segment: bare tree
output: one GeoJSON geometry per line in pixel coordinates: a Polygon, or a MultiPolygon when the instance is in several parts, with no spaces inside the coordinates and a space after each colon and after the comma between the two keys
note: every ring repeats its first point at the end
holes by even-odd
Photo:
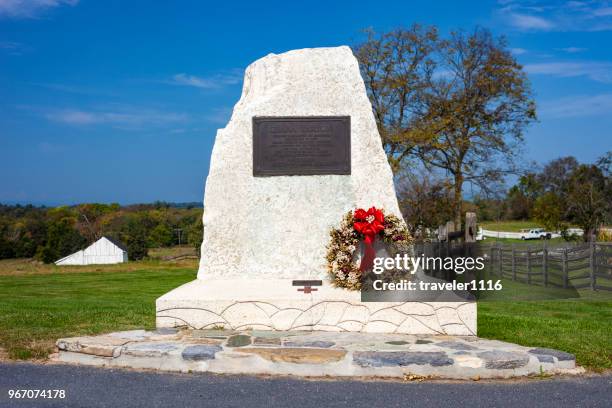
{"type": "Polygon", "coordinates": [[[418,143],[425,143],[429,140],[421,140],[422,134],[415,134],[413,122],[423,116],[427,110],[427,106],[424,102],[422,96],[431,79],[435,65],[432,55],[438,43],[437,28],[414,25],[407,29],[399,29],[380,35],[371,30],[367,30],[368,40],[357,47],[355,53],[360,64],[360,68],[372,105],[373,111],[388,159],[394,172],[398,172],[402,167],[415,154],[418,143]]]}
{"type": "Polygon", "coordinates": [[[406,171],[399,175],[396,183],[399,203],[402,214],[407,224],[412,236],[418,238],[426,238],[424,233],[427,228],[432,229],[447,222],[452,216],[452,201],[451,186],[448,180],[436,178],[424,172],[417,173],[410,171],[406,171]]]}
{"type": "Polygon", "coordinates": [[[498,187],[504,176],[517,171],[517,156],[520,151],[525,126],[536,119],[535,107],[526,75],[509,51],[503,38],[495,38],[486,29],[476,29],[471,33],[453,32],[447,40],[439,40],[436,29],[416,25],[406,30],[400,29],[378,37],[371,33],[366,42],[357,48],[357,54],[378,125],[389,160],[395,172],[399,172],[410,158],[418,158],[429,171],[440,170],[451,178],[453,195],[452,204],[456,227],[460,227],[464,183],[471,183],[485,193],[493,186],[498,187]]]}
{"type": "Polygon", "coordinates": [[[461,32],[452,33],[449,39],[442,42],[440,48],[440,75],[433,78],[428,97],[429,110],[419,125],[425,134],[431,133],[432,143],[421,146],[419,154],[427,168],[439,168],[453,176],[453,202],[455,224],[458,229],[461,225],[461,210],[463,185],[467,182],[478,185],[480,189],[486,191],[489,185],[516,171],[516,158],[523,140],[523,131],[527,124],[536,118],[535,109],[526,75],[506,47],[504,39],[494,39],[488,30],[478,29],[468,35],[461,32]]]}

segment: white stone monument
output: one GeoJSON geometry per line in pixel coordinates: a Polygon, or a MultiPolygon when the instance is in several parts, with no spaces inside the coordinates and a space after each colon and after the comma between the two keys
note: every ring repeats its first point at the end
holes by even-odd
{"type": "Polygon", "coordinates": [[[357,62],[349,47],[344,47],[295,50],[278,55],[271,54],[251,64],[246,70],[241,98],[235,107],[228,125],[217,133],[205,188],[204,235],[198,278],[160,297],[156,303],[158,327],[188,326],[197,329],[223,326],[228,329],[315,330],[476,335],[476,304],[472,302],[361,302],[359,292],[333,287],[329,281],[325,258],[330,228],[338,226],[344,214],[356,208],[376,206],[401,217],[394,189],[392,175],[381,141],[357,62]],[[253,118],[266,117],[331,117],[350,117],[350,174],[254,176],[253,161],[253,118]],[[324,285],[306,294],[293,285],[294,280],[322,280],[324,285]]]}

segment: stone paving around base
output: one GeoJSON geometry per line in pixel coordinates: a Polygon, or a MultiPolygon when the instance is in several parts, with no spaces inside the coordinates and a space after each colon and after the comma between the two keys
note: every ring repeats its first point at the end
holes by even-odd
{"type": "Polygon", "coordinates": [[[198,330],[159,329],[155,331],[136,330],[112,333],[106,335],[68,338],[57,340],[58,353],[53,358],[58,361],[100,366],[141,368],[185,372],[206,372],[230,374],[255,374],[350,377],[392,377],[403,378],[408,375],[455,379],[492,378],[505,378],[532,375],[581,373],[582,369],[576,367],[574,355],[553,349],[524,347],[515,344],[469,336],[438,336],[336,332],[310,332],[198,330]]]}

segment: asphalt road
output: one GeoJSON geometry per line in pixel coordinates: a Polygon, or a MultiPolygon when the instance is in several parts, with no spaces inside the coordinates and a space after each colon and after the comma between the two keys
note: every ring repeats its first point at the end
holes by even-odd
{"type": "Polygon", "coordinates": [[[420,407],[504,407],[508,406],[531,407],[609,407],[612,400],[612,375],[605,376],[535,380],[516,382],[423,382],[419,383],[340,381],[307,381],[285,378],[263,378],[244,376],[222,376],[203,374],[172,374],[61,365],[38,365],[27,363],[0,363],[0,407],[173,407],[237,407],[246,408],[269,407],[305,408],[310,407],[420,407]],[[65,399],[8,399],[9,389],[64,389],[66,394],[65,399]]]}

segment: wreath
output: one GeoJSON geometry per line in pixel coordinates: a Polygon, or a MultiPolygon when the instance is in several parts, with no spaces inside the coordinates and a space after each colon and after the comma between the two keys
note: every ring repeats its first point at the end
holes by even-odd
{"type": "Polygon", "coordinates": [[[392,214],[388,214],[382,209],[372,207],[368,210],[358,209],[349,212],[343,217],[339,228],[333,228],[330,232],[330,242],[327,247],[327,265],[332,281],[335,286],[353,290],[361,290],[363,274],[371,268],[376,254],[373,245],[377,237],[390,246],[397,248],[405,247],[413,241],[402,219],[392,214]],[[366,245],[360,266],[353,262],[354,253],[359,247],[361,240],[366,245]]]}

